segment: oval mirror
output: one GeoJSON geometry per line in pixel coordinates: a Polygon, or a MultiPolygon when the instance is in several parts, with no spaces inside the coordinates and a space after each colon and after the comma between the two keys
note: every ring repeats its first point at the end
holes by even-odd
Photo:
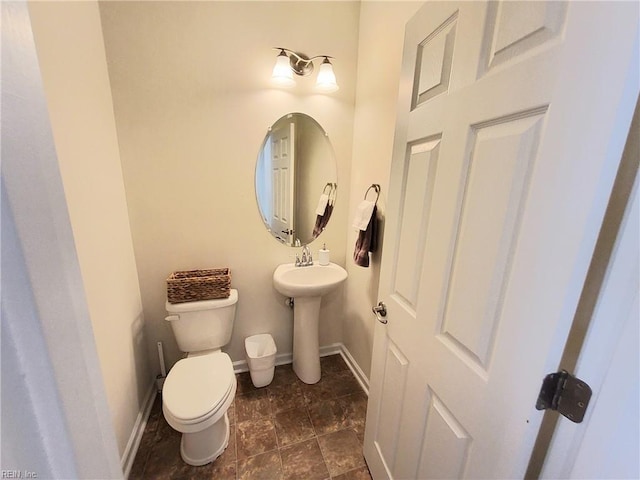
{"type": "Polygon", "coordinates": [[[332,212],[337,189],[337,169],[332,147],[325,131],[312,117],[301,113],[290,113],[280,118],[269,128],[258,155],[255,176],[256,197],[261,217],[268,231],[280,242],[290,246],[299,246],[309,243],[320,235],[326,227],[332,212]]]}

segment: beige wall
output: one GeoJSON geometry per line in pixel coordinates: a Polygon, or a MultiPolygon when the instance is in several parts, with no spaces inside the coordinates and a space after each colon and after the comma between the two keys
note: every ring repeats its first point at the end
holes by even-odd
{"type": "Polygon", "coordinates": [[[34,2],[29,8],[63,183],[87,300],[108,401],[120,454],[124,451],[153,377],[148,362],[138,281],[124,190],[98,7],[97,2],[34,2]]]}
{"type": "MultiPolygon", "coordinates": [[[[254,197],[254,171],[256,158],[268,127],[287,112],[301,112],[313,116],[329,134],[338,162],[338,183],[347,187],[350,180],[358,32],[359,2],[101,2],[100,7],[133,240],[152,361],[156,372],[155,341],[164,341],[169,366],[180,356],[169,326],[164,322],[165,279],[173,270],[229,266],[232,272],[232,285],[240,294],[232,341],[226,349],[234,361],[244,359],[244,337],[265,332],[273,334],[279,353],[292,352],[292,312],[272,286],[272,273],[278,264],[292,261],[297,250],[279,244],[265,231],[254,197]],[[341,90],[331,95],[314,94],[312,88],[315,78],[298,78],[298,86],[288,91],[270,86],[271,71],[277,54],[271,47],[282,46],[312,55],[325,54],[335,57],[334,66],[341,90]]],[[[344,265],[348,199],[346,187],[339,191],[337,205],[327,231],[310,246],[314,252],[326,241],[334,262],[344,265]]],[[[342,292],[325,296],[321,312],[320,345],[342,341],[342,292]]]]}
{"type": "MultiPolygon", "coordinates": [[[[385,2],[365,1],[361,6],[358,46],[358,75],[354,129],[352,167],[349,200],[348,232],[346,252],[349,277],[345,291],[345,307],[343,331],[343,342],[368,378],[370,371],[374,329],[376,321],[370,308],[378,303],[378,287],[382,244],[374,255],[369,268],[357,267],[351,259],[356,239],[356,231],[351,226],[351,220],[368,187],[374,183],[380,184],[382,189],[378,203],[379,215],[384,218],[385,201],[387,196],[396,114],[396,107],[405,24],[423,3],[419,2],[385,2]]],[[[373,190],[369,194],[368,199],[375,198],[373,190]]]]}

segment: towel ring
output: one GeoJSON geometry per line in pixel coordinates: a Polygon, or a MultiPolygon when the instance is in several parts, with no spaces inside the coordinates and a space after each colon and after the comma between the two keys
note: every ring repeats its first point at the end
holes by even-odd
{"type": "Polygon", "coordinates": [[[375,202],[377,203],[378,199],[379,199],[380,191],[381,189],[379,184],[372,184],[367,190],[364,197],[365,201],[369,192],[372,188],[375,190],[376,194],[376,198],[375,202]]]}
{"type": "Polygon", "coordinates": [[[326,191],[327,187],[329,187],[329,196],[332,192],[333,188],[333,183],[327,183],[324,187],[322,192],[323,194],[327,192],[326,191]]]}

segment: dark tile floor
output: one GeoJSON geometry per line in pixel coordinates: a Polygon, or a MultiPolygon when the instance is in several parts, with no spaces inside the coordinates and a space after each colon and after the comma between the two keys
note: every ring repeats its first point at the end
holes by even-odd
{"type": "Polygon", "coordinates": [[[167,424],[163,417],[160,396],[155,400],[129,479],[174,479],[295,480],[371,480],[362,454],[367,398],[340,355],[332,355],[321,358],[322,374],[321,381],[314,385],[306,385],[298,379],[290,365],[276,366],[274,378],[269,386],[258,389],[253,387],[248,373],[237,374],[238,386],[234,402],[228,412],[231,425],[229,447],[215,462],[201,467],[192,467],[182,461],[179,454],[180,435],[167,424]]]}

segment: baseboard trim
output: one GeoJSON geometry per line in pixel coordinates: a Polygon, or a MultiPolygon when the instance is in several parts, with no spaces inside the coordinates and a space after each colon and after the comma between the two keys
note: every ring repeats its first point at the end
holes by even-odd
{"type": "MultiPolygon", "coordinates": [[[[335,343],[330,345],[320,347],[320,357],[337,354],[340,354],[358,382],[367,396],[369,393],[369,383],[368,379],[351,354],[344,344],[340,343],[335,343]]],[[[275,365],[283,365],[292,363],[292,353],[284,353],[280,354],[276,354],[275,365]]],[[[233,362],[234,373],[241,373],[249,371],[246,360],[233,362]]]]}
{"type": "Polygon", "coordinates": [[[369,380],[353,357],[347,348],[341,343],[341,354],[346,363],[347,364],[367,396],[369,395],[369,380]]]}
{"type": "Polygon", "coordinates": [[[139,412],[135,423],[121,459],[121,465],[123,472],[124,478],[128,479],[135,458],[153,405],[157,394],[157,389],[155,381],[153,381],[146,395],[142,408],[139,412]]]}

